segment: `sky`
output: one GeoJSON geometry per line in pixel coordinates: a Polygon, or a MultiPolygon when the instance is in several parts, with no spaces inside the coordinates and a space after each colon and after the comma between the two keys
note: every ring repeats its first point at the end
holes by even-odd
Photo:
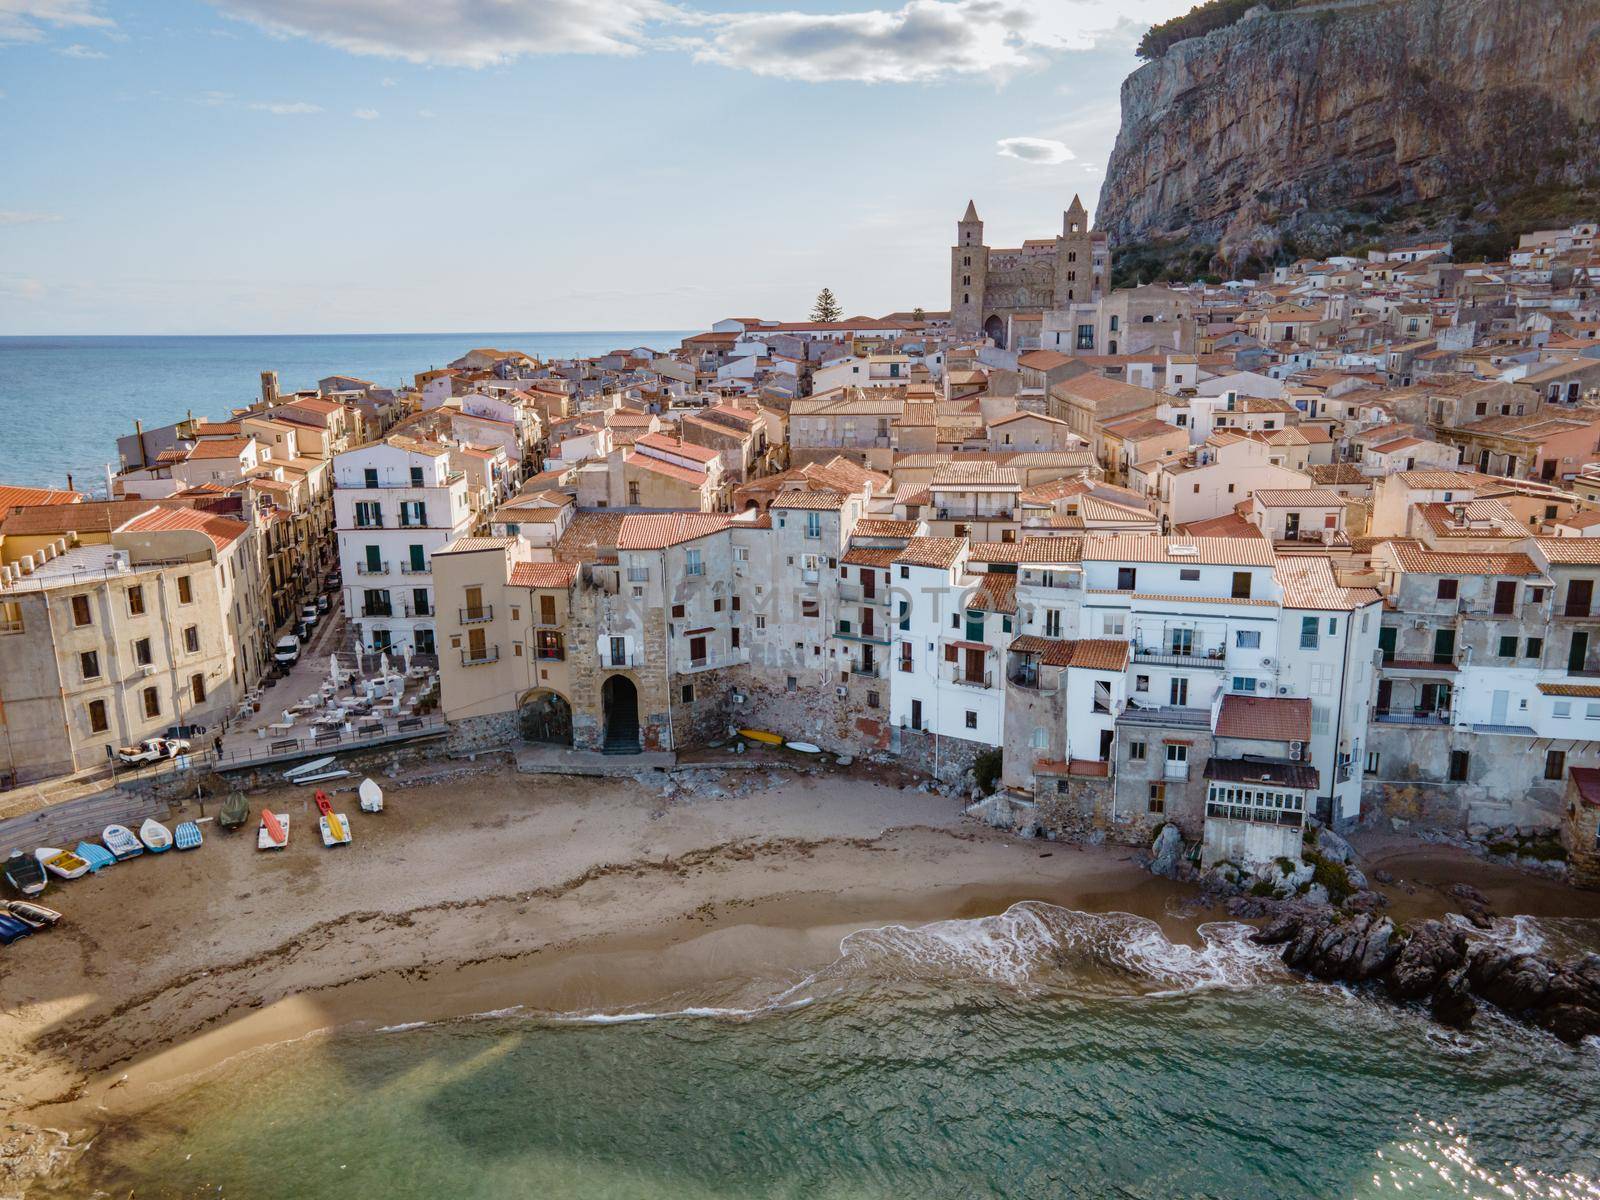
{"type": "Polygon", "coordinates": [[[968,198],[975,200],[993,246],[1056,233],[1074,193],[1093,209],[1118,124],[1118,86],[1139,64],[1132,49],[1148,24],[1187,10],[1194,0],[140,0],[0,0],[0,335],[414,332],[698,328],[729,314],[801,319],[825,285],[851,314],[948,307],[948,250],[968,198]]]}

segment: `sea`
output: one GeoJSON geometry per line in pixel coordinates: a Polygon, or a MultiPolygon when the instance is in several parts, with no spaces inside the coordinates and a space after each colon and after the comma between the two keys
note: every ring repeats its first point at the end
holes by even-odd
{"type": "Polygon", "coordinates": [[[536,358],[588,356],[641,345],[668,351],[693,330],[274,336],[142,337],[0,337],[0,484],[64,488],[69,472],[78,490],[104,494],[106,464],[117,465],[116,437],[133,434],[136,418],[149,430],[192,415],[219,418],[259,397],[261,371],[276,370],[283,392],[315,387],[318,379],[345,373],[389,387],[409,383],[417,372],[444,366],[476,346],[520,350],[536,358]]]}
{"type": "MultiPolygon", "coordinates": [[[[1465,1035],[1437,1028],[1422,1013],[1352,989],[1297,981],[1236,922],[1202,925],[1197,945],[1170,942],[1151,920],[1024,902],[995,917],[860,930],[843,939],[837,959],[821,971],[728,984],[636,1011],[556,1013],[507,1009],[475,1018],[335,1032],[236,1058],[172,1095],[152,1114],[108,1128],[46,1195],[286,1200],[563,1197],[578,1200],[919,1200],[1474,1197],[1487,1199],[1600,1197],[1600,1053],[1590,1044],[1575,1049],[1491,1015],[1465,1035]]],[[[1594,945],[1596,923],[1516,921],[1482,935],[1526,945],[1594,945]]]]}

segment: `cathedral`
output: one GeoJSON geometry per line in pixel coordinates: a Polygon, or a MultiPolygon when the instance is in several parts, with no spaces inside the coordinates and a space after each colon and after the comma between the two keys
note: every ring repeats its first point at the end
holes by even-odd
{"type": "Polygon", "coordinates": [[[1025,240],[1020,248],[992,248],[984,243],[983,224],[972,201],[958,224],[957,241],[951,252],[951,325],[956,336],[987,336],[1002,348],[1010,341],[1012,319],[1021,317],[1036,328],[1044,312],[1097,301],[1109,287],[1111,268],[1107,235],[1089,230],[1086,210],[1076,194],[1064,215],[1061,235],[1051,238],[1025,240]]]}

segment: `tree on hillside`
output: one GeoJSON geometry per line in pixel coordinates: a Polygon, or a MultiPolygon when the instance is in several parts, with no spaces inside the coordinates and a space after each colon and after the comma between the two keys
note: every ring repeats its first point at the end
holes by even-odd
{"type": "Polygon", "coordinates": [[[842,310],[830,288],[825,287],[818,293],[810,318],[813,322],[834,322],[842,319],[842,310]]]}
{"type": "Polygon", "coordinates": [[[923,321],[925,318],[925,314],[924,310],[921,306],[917,306],[913,311],[912,316],[915,321],[923,321]]]}

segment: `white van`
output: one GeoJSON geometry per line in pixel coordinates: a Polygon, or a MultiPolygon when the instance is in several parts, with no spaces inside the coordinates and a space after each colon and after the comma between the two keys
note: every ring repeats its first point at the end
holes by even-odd
{"type": "Polygon", "coordinates": [[[273,657],[278,664],[286,668],[293,665],[299,657],[301,646],[300,638],[291,634],[279,639],[275,644],[273,657]]]}

